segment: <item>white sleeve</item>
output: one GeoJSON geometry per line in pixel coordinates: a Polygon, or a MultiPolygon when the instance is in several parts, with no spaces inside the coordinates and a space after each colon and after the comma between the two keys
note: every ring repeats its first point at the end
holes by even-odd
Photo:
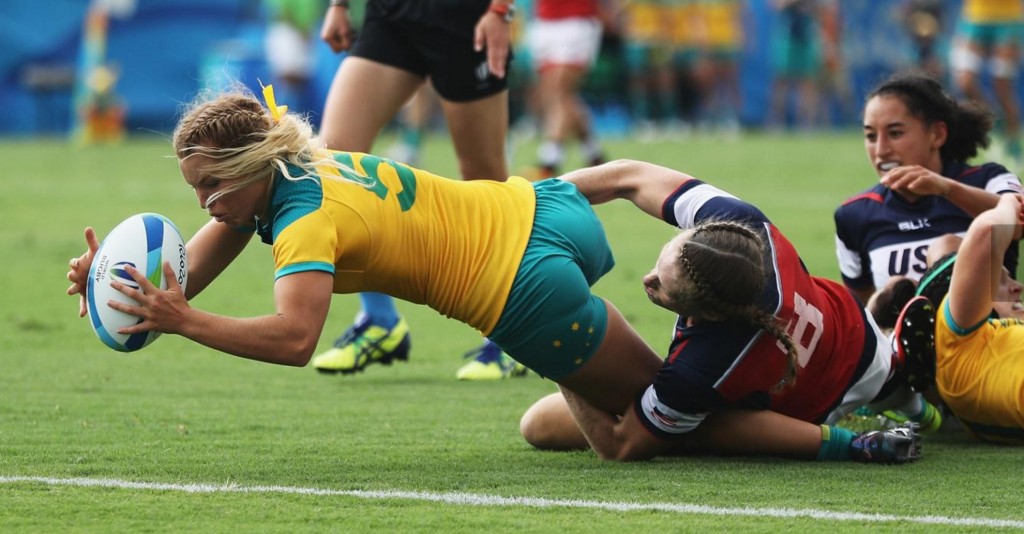
{"type": "Polygon", "coordinates": [[[1009,191],[1019,194],[1024,194],[1024,190],[1018,177],[1011,173],[1007,172],[993,177],[988,180],[985,185],[985,190],[991,193],[998,194],[1009,191]]]}
{"type": "Polygon", "coordinates": [[[646,389],[640,401],[643,415],[650,425],[662,433],[672,436],[682,435],[695,429],[710,413],[689,414],[677,411],[665,405],[659,401],[653,384],[646,389]]]}
{"type": "Polygon", "coordinates": [[[850,279],[857,279],[861,277],[863,273],[863,267],[860,255],[856,252],[848,249],[841,239],[837,236],[835,237],[836,251],[840,271],[842,275],[850,279]]]}
{"type": "Polygon", "coordinates": [[[738,198],[718,188],[708,184],[703,183],[694,187],[677,198],[673,207],[673,212],[676,218],[677,223],[680,228],[685,229],[691,228],[695,225],[695,221],[698,211],[705,203],[714,198],[719,197],[725,197],[738,200],[738,198]]]}

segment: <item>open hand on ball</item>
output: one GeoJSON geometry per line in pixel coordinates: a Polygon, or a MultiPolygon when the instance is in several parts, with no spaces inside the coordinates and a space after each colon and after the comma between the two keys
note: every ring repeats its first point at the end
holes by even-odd
{"type": "Polygon", "coordinates": [[[87,227],[85,230],[85,238],[87,245],[87,249],[85,253],[78,257],[72,258],[69,262],[69,270],[66,276],[72,284],[68,287],[67,292],[68,296],[79,295],[79,316],[84,317],[87,313],[86,293],[88,285],[88,278],[93,259],[100,245],[93,228],[87,227]]]}
{"type": "Polygon", "coordinates": [[[132,266],[126,266],[125,270],[138,285],[138,289],[117,281],[110,282],[113,288],[135,301],[138,305],[131,305],[111,300],[107,303],[113,309],[142,318],[141,322],[135,325],[118,329],[119,334],[132,334],[149,331],[156,331],[164,333],[179,333],[180,326],[184,324],[185,316],[190,309],[180,284],[177,281],[174,270],[167,261],[163,265],[165,279],[167,280],[167,290],[162,290],[151,283],[145,276],[132,266]]]}

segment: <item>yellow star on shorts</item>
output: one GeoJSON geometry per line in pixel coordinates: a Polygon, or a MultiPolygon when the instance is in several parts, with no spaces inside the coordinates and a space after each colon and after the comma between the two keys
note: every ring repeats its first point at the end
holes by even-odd
{"type": "Polygon", "coordinates": [[[552,344],[555,348],[559,348],[562,346],[562,342],[559,340],[554,340],[552,344]]]}
{"type": "Polygon", "coordinates": [[[577,322],[573,322],[571,326],[571,330],[574,332],[578,331],[580,328],[580,324],[577,322]]]}

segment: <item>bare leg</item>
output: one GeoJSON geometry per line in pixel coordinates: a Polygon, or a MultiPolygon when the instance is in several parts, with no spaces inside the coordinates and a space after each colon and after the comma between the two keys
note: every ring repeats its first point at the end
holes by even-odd
{"type": "Polygon", "coordinates": [[[441,103],[459,161],[461,175],[464,180],[486,179],[500,181],[505,181],[509,175],[505,152],[505,142],[508,126],[508,95],[506,90],[489,97],[469,102],[454,102],[442,99],[441,103]]]}
{"type": "Polygon", "coordinates": [[[682,444],[686,452],[708,452],[718,454],[750,454],[776,456],[811,460],[816,458],[822,442],[821,426],[769,411],[729,410],[713,414],[688,436],[690,442],[682,444]]]}
{"type": "Polygon", "coordinates": [[[406,71],[356,57],[347,57],[341,64],[332,83],[326,102],[320,134],[329,148],[348,151],[369,152],[377,135],[411,97],[424,80],[420,77],[406,71]]]}
{"type": "MultiPolygon", "coordinates": [[[[672,449],[672,454],[743,454],[775,456],[808,460],[815,459],[821,446],[821,426],[769,411],[730,410],[713,414],[696,429],[679,440],[677,445],[672,449]]],[[[539,399],[522,417],[520,430],[527,442],[540,449],[551,450],[576,450],[590,448],[582,432],[576,424],[565,398],[559,392],[539,399]]]]}
{"type": "Polygon", "coordinates": [[[571,390],[584,400],[596,408],[620,416],[642,390],[652,383],[662,364],[661,360],[610,302],[605,301],[608,313],[608,325],[604,340],[597,352],[580,370],[557,381],[562,386],[571,390]]]}
{"type": "Polygon", "coordinates": [[[532,405],[523,416],[520,423],[520,431],[526,441],[531,445],[539,449],[550,450],[580,450],[589,449],[590,445],[576,423],[565,399],[561,393],[553,393],[542,398],[532,405]]]}

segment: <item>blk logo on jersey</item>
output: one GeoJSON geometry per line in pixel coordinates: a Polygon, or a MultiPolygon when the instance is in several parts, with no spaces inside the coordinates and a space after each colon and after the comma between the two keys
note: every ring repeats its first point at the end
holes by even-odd
{"type": "Polygon", "coordinates": [[[928,218],[922,218],[917,220],[907,221],[903,221],[898,223],[898,227],[901,232],[907,232],[931,227],[928,218]]]}

